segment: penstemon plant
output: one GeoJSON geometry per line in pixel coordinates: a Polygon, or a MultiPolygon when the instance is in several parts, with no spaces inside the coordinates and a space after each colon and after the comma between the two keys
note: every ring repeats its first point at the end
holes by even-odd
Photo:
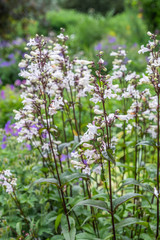
{"type": "MultiPolygon", "coordinates": [[[[54,40],[38,35],[27,43],[25,58],[19,65],[21,69],[20,76],[27,81],[22,86],[22,97],[23,108],[15,112],[15,128],[19,131],[18,142],[30,143],[37,156],[37,161],[33,161],[33,169],[38,169],[37,177],[32,171],[33,179],[28,191],[34,192],[37,203],[40,195],[44,197],[43,201],[39,203],[33,215],[23,209],[18,192],[20,186],[18,181],[16,188],[10,172],[6,170],[1,173],[1,185],[4,186],[19,210],[19,216],[22,220],[20,230],[31,233],[25,237],[21,235],[21,239],[75,240],[92,239],[111,239],[115,240],[128,239],[150,239],[159,238],[159,129],[159,97],[160,92],[159,65],[159,42],[154,34],[148,33],[151,39],[146,47],[142,46],[139,53],[149,52],[147,71],[141,75],[128,70],[129,62],[126,58],[126,52],[121,48],[116,52],[112,52],[111,56],[115,57],[112,71],[108,73],[103,61],[103,52],[98,53],[98,63],[69,57],[67,44],[68,36],[64,36],[63,32],[54,40]],[[48,228],[43,226],[41,217],[42,213],[48,224],[55,222],[48,228]],[[46,203],[45,207],[40,205],[46,203]],[[156,159],[157,166],[154,165],[156,159]]],[[[15,225],[10,236],[16,236],[15,231],[15,225]]]]}

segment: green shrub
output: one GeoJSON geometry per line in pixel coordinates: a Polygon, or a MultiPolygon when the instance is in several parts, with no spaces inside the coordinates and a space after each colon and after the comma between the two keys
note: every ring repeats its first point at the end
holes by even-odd
{"type": "Polygon", "coordinates": [[[19,94],[20,93],[16,90],[12,90],[10,85],[9,87],[9,85],[4,87],[0,90],[0,111],[0,128],[4,127],[7,121],[14,116],[13,110],[16,109],[18,110],[21,106],[21,100],[19,94]]]}
{"type": "Polygon", "coordinates": [[[89,10],[102,13],[102,14],[106,14],[106,12],[111,11],[112,11],[115,13],[122,12],[124,9],[124,0],[111,0],[113,1],[107,0],[98,0],[100,1],[94,0],[84,0],[82,5],[81,1],[77,0],[61,0],[60,3],[61,6],[65,8],[74,9],[84,12],[88,12],[89,10]]]}

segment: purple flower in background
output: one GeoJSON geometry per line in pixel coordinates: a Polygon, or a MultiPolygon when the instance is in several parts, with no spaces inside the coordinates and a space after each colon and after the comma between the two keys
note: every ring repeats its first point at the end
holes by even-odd
{"type": "Polygon", "coordinates": [[[25,84],[26,82],[26,80],[24,80],[23,79],[22,84],[25,84]]]}
{"type": "Polygon", "coordinates": [[[0,62],[0,67],[9,67],[11,65],[10,62],[5,61],[1,63],[0,62]]]}
{"type": "Polygon", "coordinates": [[[61,159],[59,160],[63,161],[61,162],[66,161],[67,158],[70,158],[70,153],[69,155],[61,154],[61,159]]]}
{"type": "Polygon", "coordinates": [[[124,44],[120,46],[123,48],[126,48],[126,45],[124,44]]]}
{"type": "Polygon", "coordinates": [[[10,87],[11,90],[13,91],[15,88],[13,84],[11,84],[10,87]]]}
{"type": "Polygon", "coordinates": [[[149,61],[149,58],[147,56],[145,58],[148,65],[149,61]]]}
{"type": "Polygon", "coordinates": [[[109,64],[108,63],[107,61],[104,61],[104,64],[105,66],[109,64]]]}
{"type": "Polygon", "coordinates": [[[19,136],[19,132],[20,132],[22,128],[16,129],[18,128],[14,128],[15,126],[15,124],[10,125],[12,126],[13,130],[13,131],[12,135],[15,136],[19,136]]]}
{"type": "Polygon", "coordinates": [[[136,44],[135,42],[132,46],[133,48],[134,46],[134,48],[138,46],[137,42],[136,44]]]}
{"type": "Polygon", "coordinates": [[[0,85],[2,85],[2,81],[0,77],[0,85]]]}
{"type": "Polygon", "coordinates": [[[98,43],[95,47],[94,49],[99,51],[102,50],[102,44],[100,43],[98,43]]]}
{"type": "Polygon", "coordinates": [[[1,97],[4,101],[5,97],[6,99],[5,95],[5,91],[3,90],[1,90],[1,94],[0,92],[1,96],[1,97]]]}
{"type": "Polygon", "coordinates": [[[41,136],[42,134],[42,138],[45,138],[43,139],[47,138],[47,133],[46,132],[42,132],[41,136]]]}
{"type": "Polygon", "coordinates": [[[30,151],[31,149],[31,145],[29,144],[25,144],[26,148],[30,151]]]}
{"type": "Polygon", "coordinates": [[[87,164],[87,160],[83,160],[83,162],[86,166],[87,164]]]}
{"type": "Polygon", "coordinates": [[[11,124],[11,123],[10,119],[5,125],[4,131],[5,129],[6,134],[12,134],[13,136],[14,131],[11,124]]]}
{"type": "Polygon", "coordinates": [[[127,64],[129,60],[130,59],[126,57],[123,62],[123,64],[127,64]]]}
{"type": "Polygon", "coordinates": [[[3,149],[5,149],[7,145],[4,143],[1,145],[2,150],[3,149]]]}
{"type": "Polygon", "coordinates": [[[12,44],[18,46],[22,44],[23,42],[24,44],[24,40],[20,38],[18,38],[14,40],[13,39],[12,44]]]}
{"type": "Polygon", "coordinates": [[[9,42],[5,41],[0,41],[0,48],[10,47],[11,46],[9,42]]]}
{"type": "Polygon", "coordinates": [[[1,147],[3,149],[5,149],[7,145],[6,144],[7,136],[5,135],[3,135],[1,147]]]}
{"type": "Polygon", "coordinates": [[[110,36],[108,36],[108,42],[110,43],[112,43],[116,42],[116,37],[110,36]]]}
{"type": "Polygon", "coordinates": [[[119,47],[119,45],[114,45],[113,44],[112,49],[117,50],[119,47]]]}
{"type": "Polygon", "coordinates": [[[21,84],[21,80],[17,79],[14,84],[16,85],[14,86],[20,86],[21,84]]]}
{"type": "Polygon", "coordinates": [[[3,143],[6,142],[7,138],[6,134],[5,136],[4,134],[3,137],[2,141],[3,143]]]}
{"type": "Polygon", "coordinates": [[[10,59],[14,59],[14,54],[12,53],[8,55],[9,60],[10,59]]]}

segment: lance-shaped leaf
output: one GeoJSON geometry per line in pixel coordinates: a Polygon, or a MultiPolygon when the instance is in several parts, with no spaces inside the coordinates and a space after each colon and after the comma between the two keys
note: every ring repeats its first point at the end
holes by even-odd
{"type": "Polygon", "coordinates": [[[139,146],[138,145],[146,146],[150,146],[157,147],[156,143],[154,142],[156,141],[151,140],[149,141],[142,141],[135,145],[139,146]]]}
{"type": "Polygon", "coordinates": [[[84,232],[85,233],[80,233],[76,235],[76,240],[83,240],[81,239],[86,240],[101,240],[94,235],[93,234],[84,232]]]}
{"type": "Polygon", "coordinates": [[[75,173],[67,175],[66,174],[65,172],[64,174],[62,174],[60,178],[61,180],[62,186],[66,185],[76,179],[82,178],[88,180],[86,179],[90,179],[89,178],[94,180],[94,178],[92,178],[92,177],[85,174],[77,173],[75,173]]]}
{"type": "Polygon", "coordinates": [[[109,213],[109,209],[107,203],[103,201],[99,200],[88,199],[86,200],[81,201],[74,206],[74,207],[79,206],[88,206],[93,207],[104,210],[104,211],[108,211],[109,213]]]}
{"type": "Polygon", "coordinates": [[[129,200],[133,198],[140,197],[145,197],[143,195],[135,193],[129,193],[125,195],[118,198],[113,201],[113,210],[115,211],[120,205],[129,200]]]}
{"type": "Polygon", "coordinates": [[[55,230],[57,234],[57,230],[59,225],[61,221],[62,215],[62,213],[58,215],[55,222],[55,230]]]}
{"type": "Polygon", "coordinates": [[[58,144],[58,148],[59,152],[62,152],[64,148],[68,148],[69,147],[73,144],[74,144],[74,141],[72,141],[67,143],[63,143],[59,145],[58,144]]]}
{"type": "Polygon", "coordinates": [[[118,191],[124,187],[124,186],[129,185],[134,185],[142,187],[143,189],[147,191],[152,193],[153,194],[154,193],[154,189],[148,184],[145,184],[141,183],[138,181],[132,178],[128,178],[130,179],[126,179],[125,181],[118,190],[118,191]]]}
{"type": "Polygon", "coordinates": [[[128,226],[135,224],[139,224],[144,226],[147,227],[149,226],[149,223],[136,218],[127,218],[123,220],[122,221],[115,225],[116,229],[122,228],[128,226]]]}
{"type": "Polygon", "coordinates": [[[69,232],[68,225],[67,221],[66,216],[63,215],[61,219],[61,224],[63,236],[64,236],[65,240],[75,240],[76,230],[75,226],[75,222],[73,218],[69,216],[70,230],[69,232]]]}
{"type": "Polygon", "coordinates": [[[110,151],[109,150],[107,151],[102,151],[102,153],[103,157],[109,161],[111,161],[115,166],[116,164],[115,159],[110,151]]]}
{"type": "Polygon", "coordinates": [[[53,184],[57,186],[59,188],[60,187],[57,180],[54,178],[41,178],[37,180],[32,184],[48,183],[53,184]]]}

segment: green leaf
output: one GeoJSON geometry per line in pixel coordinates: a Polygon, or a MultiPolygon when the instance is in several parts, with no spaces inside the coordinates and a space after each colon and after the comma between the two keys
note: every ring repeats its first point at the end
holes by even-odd
{"type": "MultiPolygon", "coordinates": [[[[77,179],[82,178],[87,180],[88,178],[92,178],[91,177],[85,174],[79,173],[75,173],[68,175],[67,176],[65,172],[64,174],[62,174],[60,178],[61,178],[61,181],[63,186],[67,184],[68,183],[69,183],[74,180],[77,179]]],[[[94,179],[93,177],[92,179],[94,179]]]]}
{"type": "Polygon", "coordinates": [[[109,240],[113,238],[113,234],[112,234],[108,235],[108,236],[104,238],[104,240],[108,240],[109,238],[109,240]]]}
{"type": "Polygon", "coordinates": [[[77,206],[87,206],[96,207],[96,208],[104,210],[109,212],[108,206],[106,202],[98,200],[88,199],[83,201],[82,201],[76,204],[74,207],[77,206]]]}
{"type": "Polygon", "coordinates": [[[118,190],[118,191],[124,187],[124,186],[129,185],[134,185],[142,187],[143,189],[149,192],[154,193],[154,189],[148,184],[145,184],[141,183],[138,181],[132,178],[128,178],[130,179],[126,179],[119,189],[118,190]]]}
{"type": "Polygon", "coordinates": [[[62,152],[64,148],[67,148],[71,146],[71,144],[74,144],[74,141],[72,141],[67,143],[63,143],[59,145],[58,144],[58,148],[59,152],[62,152]]]}
{"type": "Polygon", "coordinates": [[[87,233],[80,233],[76,235],[76,240],[83,240],[81,239],[86,240],[101,240],[98,238],[95,237],[97,236],[87,233]]]}
{"type": "Polygon", "coordinates": [[[75,226],[75,222],[73,218],[69,216],[70,230],[69,232],[68,226],[67,219],[65,215],[63,215],[61,219],[61,224],[63,236],[64,236],[65,240],[75,240],[76,230],[75,226]]]}
{"type": "Polygon", "coordinates": [[[115,166],[116,164],[115,159],[110,151],[108,149],[107,153],[106,151],[102,151],[102,153],[103,157],[109,161],[111,161],[115,166]]]}
{"type": "Polygon", "coordinates": [[[58,181],[54,178],[41,178],[37,180],[32,184],[48,183],[50,183],[56,185],[59,189],[58,181]]]}
{"type": "Polygon", "coordinates": [[[58,215],[55,222],[55,230],[57,233],[57,229],[61,221],[62,215],[62,213],[58,215]]]}
{"type": "Polygon", "coordinates": [[[61,235],[57,235],[53,237],[49,240],[64,240],[64,239],[61,235]]]}
{"type": "Polygon", "coordinates": [[[125,195],[118,198],[113,201],[113,207],[114,211],[122,204],[130,199],[138,197],[145,197],[143,195],[135,193],[129,193],[125,195]]]}
{"type": "Polygon", "coordinates": [[[122,228],[128,226],[132,225],[133,224],[139,224],[144,226],[147,227],[149,226],[149,223],[136,218],[127,218],[123,220],[119,223],[115,225],[116,229],[122,228]]]}
{"type": "Polygon", "coordinates": [[[151,140],[149,141],[142,141],[135,145],[139,146],[138,145],[146,146],[150,146],[157,147],[155,141],[151,140]]]}
{"type": "Polygon", "coordinates": [[[22,223],[20,222],[19,221],[16,225],[16,232],[19,234],[17,235],[21,235],[22,227],[22,223]]]}
{"type": "Polygon", "coordinates": [[[144,240],[153,240],[153,236],[151,237],[150,238],[149,234],[143,233],[141,235],[140,233],[140,238],[144,240]]]}

